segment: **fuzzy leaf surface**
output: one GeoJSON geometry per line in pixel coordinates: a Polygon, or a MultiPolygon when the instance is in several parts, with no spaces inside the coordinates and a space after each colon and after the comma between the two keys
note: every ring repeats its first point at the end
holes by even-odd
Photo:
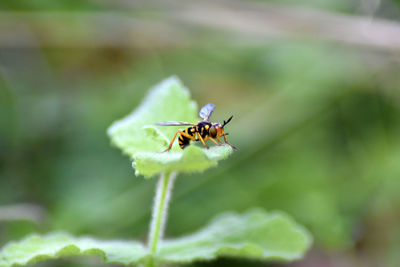
{"type": "Polygon", "coordinates": [[[235,257],[262,260],[287,261],[298,259],[302,257],[311,244],[311,237],[307,230],[294,222],[291,218],[284,214],[276,212],[272,213],[267,213],[261,210],[252,210],[242,215],[234,213],[228,213],[220,215],[213,219],[210,224],[203,229],[189,236],[163,242],[159,254],[159,258],[164,262],[190,262],[198,260],[210,260],[219,257],[235,257]]]}
{"type": "Polygon", "coordinates": [[[55,233],[43,236],[32,235],[19,242],[11,243],[2,249],[0,253],[0,267],[24,265],[40,261],[51,259],[56,259],[69,256],[79,256],[86,255],[99,256],[103,257],[105,262],[110,263],[118,263],[126,265],[138,262],[145,259],[147,251],[141,243],[134,241],[105,241],[87,237],[77,238],[65,233],[55,233]]]}
{"type": "MultiPolygon", "coordinates": [[[[159,263],[187,263],[199,260],[211,260],[218,257],[236,257],[263,260],[288,261],[301,258],[310,246],[311,242],[310,236],[306,230],[297,224],[288,216],[281,213],[267,213],[261,210],[253,210],[241,215],[234,213],[227,213],[216,217],[203,229],[189,236],[163,241],[155,259],[159,263]]],[[[120,240],[112,241],[98,240],[90,237],[76,238],[64,233],[43,236],[33,235],[19,242],[9,244],[0,253],[0,267],[6,267],[31,263],[42,260],[55,259],[67,256],[97,255],[102,257],[106,263],[117,263],[125,265],[134,265],[145,264],[149,259],[148,251],[141,243],[134,241],[124,241],[120,240]]]]}
{"type": "Polygon", "coordinates": [[[165,171],[189,172],[202,171],[208,168],[216,165],[218,160],[225,159],[232,152],[232,148],[226,145],[207,149],[191,145],[182,151],[177,144],[177,138],[175,144],[169,152],[161,153],[168,145],[177,130],[183,130],[186,126],[157,126],[156,123],[166,121],[183,121],[196,124],[199,120],[198,115],[198,109],[196,103],[191,100],[189,92],[176,77],[172,77],[165,80],[151,89],[139,107],[129,115],[122,119],[113,123],[108,130],[108,134],[114,144],[133,159],[133,166],[136,170],[136,175],[142,174],[146,177],[150,177],[165,171]]]}

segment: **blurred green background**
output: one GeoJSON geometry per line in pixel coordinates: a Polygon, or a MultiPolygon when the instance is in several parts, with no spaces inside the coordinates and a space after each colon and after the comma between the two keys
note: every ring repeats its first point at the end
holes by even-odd
{"type": "MultiPolygon", "coordinates": [[[[146,181],[135,176],[128,159],[111,145],[105,131],[111,123],[129,113],[138,105],[149,88],[170,75],[178,75],[200,106],[210,102],[217,104],[212,120],[219,121],[235,115],[228,128],[230,142],[240,149],[216,168],[201,174],[180,175],[176,183],[170,209],[166,236],[178,236],[195,231],[220,212],[228,210],[243,211],[253,207],[286,211],[311,231],[314,237],[314,246],[303,260],[286,264],[223,260],[194,266],[398,266],[400,243],[400,2],[388,0],[342,0],[200,1],[179,1],[75,0],[61,1],[45,0],[27,1],[1,0],[0,5],[0,246],[33,232],[45,233],[62,229],[77,235],[91,234],[98,237],[146,240],[152,200],[156,179],[146,181]]],[[[99,266],[101,260],[77,258],[42,263],[34,266],[99,266]]]]}

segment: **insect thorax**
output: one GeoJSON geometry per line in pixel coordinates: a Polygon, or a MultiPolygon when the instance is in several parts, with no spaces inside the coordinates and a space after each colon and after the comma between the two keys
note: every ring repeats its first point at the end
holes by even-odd
{"type": "Polygon", "coordinates": [[[209,129],[211,128],[212,124],[209,122],[202,121],[197,124],[197,130],[199,134],[200,134],[202,138],[204,138],[209,135],[209,129]]]}

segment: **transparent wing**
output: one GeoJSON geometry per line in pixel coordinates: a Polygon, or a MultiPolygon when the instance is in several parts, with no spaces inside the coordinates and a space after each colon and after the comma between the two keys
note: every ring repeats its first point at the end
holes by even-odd
{"type": "Polygon", "coordinates": [[[159,122],[155,124],[157,125],[162,126],[190,126],[194,125],[194,124],[186,122],[178,121],[167,121],[163,122],[159,122]]]}
{"type": "Polygon", "coordinates": [[[209,117],[210,118],[213,111],[214,111],[215,105],[211,103],[208,104],[202,107],[199,113],[199,116],[205,121],[209,121],[209,117]]]}

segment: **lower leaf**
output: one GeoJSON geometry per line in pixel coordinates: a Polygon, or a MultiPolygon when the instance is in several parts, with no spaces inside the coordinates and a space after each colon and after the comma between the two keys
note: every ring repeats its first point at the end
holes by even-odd
{"type": "Polygon", "coordinates": [[[105,241],[87,237],[77,238],[65,233],[55,233],[43,236],[35,235],[30,236],[19,242],[15,243],[11,243],[4,248],[0,253],[0,267],[20,265],[24,265],[38,261],[50,259],[55,259],[67,256],[80,256],[84,255],[99,256],[103,257],[104,261],[108,263],[118,263],[126,265],[140,262],[147,255],[147,251],[141,243],[134,241],[105,241]]]}
{"type": "Polygon", "coordinates": [[[236,257],[263,260],[288,261],[301,258],[311,245],[311,237],[307,230],[282,213],[267,213],[261,210],[252,210],[242,215],[232,213],[228,213],[218,216],[205,228],[192,235],[168,241],[163,241],[158,257],[164,262],[191,262],[197,260],[210,260],[221,256],[226,257],[236,257]]]}
{"type": "MultiPolygon", "coordinates": [[[[205,228],[191,235],[175,239],[162,241],[158,252],[154,255],[156,263],[186,263],[198,260],[210,260],[221,256],[226,257],[236,257],[263,260],[288,261],[301,258],[311,245],[311,238],[309,232],[282,213],[267,213],[261,210],[253,210],[241,215],[234,213],[228,213],[218,216],[205,228]]],[[[104,261],[108,263],[117,263],[126,265],[147,263],[151,257],[147,249],[140,243],[136,241],[125,241],[121,240],[111,241],[100,240],[88,237],[77,238],[65,233],[56,233],[43,236],[35,235],[30,236],[19,242],[9,244],[0,251],[0,267],[22,265],[48,259],[55,259],[66,256],[72,256],[95,255],[103,257],[104,261]]]]}

